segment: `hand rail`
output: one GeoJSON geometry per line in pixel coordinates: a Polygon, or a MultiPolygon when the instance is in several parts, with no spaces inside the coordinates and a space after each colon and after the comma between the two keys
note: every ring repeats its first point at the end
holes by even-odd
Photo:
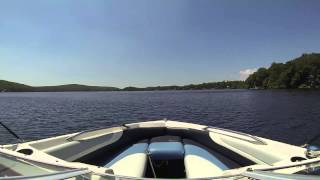
{"type": "Polygon", "coordinates": [[[231,130],[222,128],[215,127],[211,126],[207,126],[207,127],[203,129],[210,132],[211,132],[220,134],[231,137],[239,139],[245,141],[255,144],[260,145],[267,145],[267,143],[259,138],[255,136],[248,134],[244,133],[231,130]],[[210,131],[210,127],[211,129],[215,129],[220,130],[232,133],[241,135],[246,136],[253,139],[255,141],[252,141],[245,139],[229,135],[217,132],[210,131]]]}
{"type": "Polygon", "coordinates": [[[16,133],[3,123],[0,121],[0,125],[3,127],[12,135],[21,143],[25,142],[24,141],[23,139],[19,137],[16,133]]]}
{"type": "Polygon", "coordinates": [[[27,176],[18,176],[4,177],[0,177],[0,180],[37,180],[48,180],[46,179],[54,180],[58,180],[70,178],[77,176],[78,176],[90,173],[91,171],[87,169],[73,169],[75,170],[70,170],[54,173],[47,174],[43,175],[27,176]]]}
{"type": "MultiPolygon", "coordinates": [[[[320,159],[315,159],[305,162],[307,160],[299,162],[289,165],[277,166],[276,166],[265,168],[261,168],[253,169],[253,171],[270,171],[284,169],[295,167],[306,166],[304,165],[309,165],[317,163],[320,163],[320,159]]],[[[251,170],[252,172],[252,169],[248,169],[251,170]]]]}
{"type": "Polygon", "coordinates": [[[308,175],[292,174],[285,174],[269,172],[254,171],[254,172],[247,171],[242,173],[243,176],[248,177],[255,179],[273,180],[286,179],[304,180],[318,180],[319,178],[319,176],[312,175],[308,175]]]}
{"type": "Polygon", "coordinates": [[[101,130],[106,129],[114,128],[118,127],[124,129],[122,130],[126,129],[126,127],[122,125],[113,125],[113,126],[101,128],[92,129],[88,130],[82,131],[71,136],[66,138],[66,140],[72,142],[70,141],[75,141],[76,137],[83,135],[83,134],[92,132],[101,130]]]}

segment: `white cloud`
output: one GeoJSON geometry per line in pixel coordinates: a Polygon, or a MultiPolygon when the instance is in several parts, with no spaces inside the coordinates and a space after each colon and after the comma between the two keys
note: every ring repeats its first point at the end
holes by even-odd
{"type": "Polygon", "coordinates": [[[240,79],[243,80],[247,79],[247,77],[257,71],[257,68],[252,68],[254,69],[248,69],[242,70],[238,73],[240,74],[240,79]]]}

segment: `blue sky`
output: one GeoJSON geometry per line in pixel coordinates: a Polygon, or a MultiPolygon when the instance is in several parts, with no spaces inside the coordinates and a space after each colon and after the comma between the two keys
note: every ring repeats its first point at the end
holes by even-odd
{"type": "Polygon", "coordinates": [[[4,0],[0,2],[0,78],[36,86],[75,83],[123,87],[132,86],[178,85],[225,80],[236,80],[241,78],[239,71],[246,73],[255,68],[270,65],[272,61],[283,62],[298,56],[305,52],[320,52],[320,1],[314,0],[270,0],[266,1],[246,0],[130,0],[55,0],[51,1],[33,0],[24,1],[4,0]]]}

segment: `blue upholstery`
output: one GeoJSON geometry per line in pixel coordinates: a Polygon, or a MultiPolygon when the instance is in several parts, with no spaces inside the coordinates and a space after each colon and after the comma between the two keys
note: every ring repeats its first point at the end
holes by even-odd
{"type": "Polygon", "coordinates": [[[183,159],[184,157],[184,148],[181,142],[154,142],[150,144],[148,148],[148,151],[150,155],[153,160],[162,160],[179,159],[183,159]]]}

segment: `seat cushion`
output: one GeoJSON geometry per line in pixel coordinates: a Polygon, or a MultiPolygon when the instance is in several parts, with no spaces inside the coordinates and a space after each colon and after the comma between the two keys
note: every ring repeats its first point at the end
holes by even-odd
{"type": "Polygon", "coordinates": [[[151,142],[148,148],[148,151],[152,160],[168,160],[179,159],[183,159],[184,155],[184,150],[183,146],[181,142],[181,138],[180,137],[172,136],[159,136],[161,137],[156,137],[152,139],[151,139],[150,143],[151,142]]]}
{"type": "Polygon", "coordinates": [[[184,155],[184,150],[183,146],[181,142],[156,142],[150,144],[148,150],[152,160],[168,160],[179,159],[183,159],[184,155]]]}
{"type": "Polygon", "coordinates": [[[185,143],[184,147],[185,151],[185,155],[184,159],[186,174],[187,178],[196,178],[209,177],[220,176],[223,172],[225,170],[229,169],[226,165],[213,154],[208,151],[204,148],[200,146],[194,145],[196,144],[185,143]]]}
{"type": "Polygon", "coordinates": [[[105,167],[113,169],[114,173],[117,175],[129,176],[134,177],[143,177],[145,173],[147,161],[147,156],[146,152],[148,147],[148,143],[138,143],[133,145],[114,158],[114,159],[107,164],[106,163],[105,167]]]}

